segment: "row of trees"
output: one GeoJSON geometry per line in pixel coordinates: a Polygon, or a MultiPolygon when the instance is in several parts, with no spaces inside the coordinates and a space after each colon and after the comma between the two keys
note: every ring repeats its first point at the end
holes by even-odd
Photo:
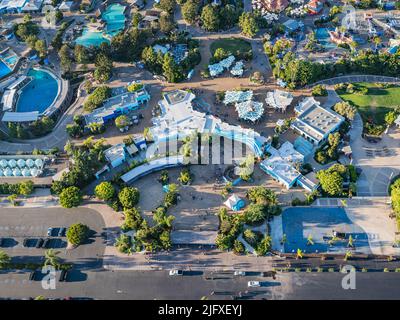
{"type": "Polygon", "coordinates": [[[356,54],[350,57],[343,58],[333,63],[322,63],[299,59],[290,49],[293,43],[286,39],[279,39],[273,44],[267,41],[264,45],[265,52],[269,56],[273,69],[273,74],[275,78],[279,78],[288,83],[288,87],[293,89],[297,87],[302,87],[323,79],[334,77],[340,74],[347,74],[352,73],[397,76],[400,72],[400,51],[395,54],[390,54],[386,52],[380,52],[376,53],[371,50],[361,50],[356,54]]]}

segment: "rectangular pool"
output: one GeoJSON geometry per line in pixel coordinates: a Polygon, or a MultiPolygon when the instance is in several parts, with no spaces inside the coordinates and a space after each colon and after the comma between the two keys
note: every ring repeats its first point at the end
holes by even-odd
{"type": "Polygon", "coordinates": [[[1,60],[0,61],[0,78],[1,78],[11,73],[12,70],[1,60]]]}

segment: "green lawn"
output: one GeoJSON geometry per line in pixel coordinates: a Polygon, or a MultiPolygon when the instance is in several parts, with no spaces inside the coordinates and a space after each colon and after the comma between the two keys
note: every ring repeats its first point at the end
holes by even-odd
{"type": "Polygon", "coordinates": [[[250,60],[252,56],[252,52],[251,45],[250,43],[242,39],[236,38],[232,38],[228,39],[222,39],[214,41],[211,45],[210,49],[213,56],[215,51],[218,48],[222,48],[226,51],[229,52],[239,59],[243,59],[250,60]]]}
{"type": "Polygon", "coordinates": [[[364,121],[370,120],[369,121],[379,125],[384,124],[384,120],[385,114],[397,106],[400,106],[400,86],[391,86],[388,88],[382,88],[372,83],[354,83],[353,86],[360,88],[368,88],[368,93],[365,95],[356,92],[351,94],[338,90],[338,93],[342,99],[351,103],[357,108],[364,121]]]}

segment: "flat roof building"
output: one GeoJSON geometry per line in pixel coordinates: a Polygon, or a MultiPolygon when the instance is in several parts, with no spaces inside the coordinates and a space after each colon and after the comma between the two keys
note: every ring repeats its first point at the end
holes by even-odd
{"type": "Polygon", "coordinates": [[[306,101],[301,102],[297,108],[300,112],[295,120],[291,124],[291,128],[315,145],[319,145],[321,142],[325,141],[329,134],[339,129],[344,120],[344,118],[332,110],[321,107],[319,103],[313,103],[311,99],[306,99],[306,101]]]}

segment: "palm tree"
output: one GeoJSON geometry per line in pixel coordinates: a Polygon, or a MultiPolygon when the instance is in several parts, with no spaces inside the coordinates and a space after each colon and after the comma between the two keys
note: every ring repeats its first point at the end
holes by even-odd
{"type": "Polygon", "coordinates": [[[11,258],[10,257],[7,253],[1,250],[0,253],[0,267],[2,267],[10,262],[11,258]]]}
{"type": "Polygon", "coordinates": [[[350,234],[348,241],[348,247],[352,247],[353,248],[354,247],[353,240],[352,236],[350,234]]]}
{"type": "Polygon", "coordinates": [[[297,252],[296,259],[302,259],[303,257],[303,253],[301,249],[297,249],[297,252]]]}
{"type": "Polygon", "coordinates": [[[344,257],[344,261],[346,261],[352,257],[353,256],[352,252],[348,251],[347,250],[344,257]]]}
{"type": "Polygon", "coordinates": [[[58,257],[58,254],[60,254],[60,251],[56,251],[53,249],[49,249],[45,251],[45,260],[44,265],[47,266],[49,265],[54,267],[58,267],[60,264],[60,257],[58,257]]]}
{"type": "Polygon", "coordinates": [[[380,37],[377,36],[373,38],[373,41],[375,45],[375,50],[377,50],[378,46],[378,45],[382,43],[382,41],[380,37]]]}
{"type": "Polygon", "coordinates": [[[311,233],[307,238],[307,245],[314,245],[313,239],[311,233]]]}

